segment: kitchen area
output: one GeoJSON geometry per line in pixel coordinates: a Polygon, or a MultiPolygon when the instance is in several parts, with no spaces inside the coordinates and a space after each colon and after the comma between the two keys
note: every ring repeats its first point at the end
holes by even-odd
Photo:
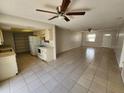
{"type": "Polygon", "coordinates": [[[34,33],[33,34],[32,36],[29,36],[29,40],[30,50],[31,54],[39,57],[40,59],[45,61],[48,62],[52,61],[54,58],[53,54],[54,50],[54,46],[53,35],[52,31],[51,31],[48,29],[45,30],[32,32],[34,33]]]}
{"type": "Polygon", "coordinates": [[[0,81],[2,81],[12,77],[20,73],[19,68],[19,61],[17,60],[17,56],[21,54],[25,54],[25,53],[37,58],[38,59],[42,61],[47,63],[51,62],[56,59],[56,49],[55,36],[55,32],[54,28],[50,29],[39,30],[25,29],[21,29],[13,28],[15,29],[10,29],[13,31],[0,30],[0,81]]]}

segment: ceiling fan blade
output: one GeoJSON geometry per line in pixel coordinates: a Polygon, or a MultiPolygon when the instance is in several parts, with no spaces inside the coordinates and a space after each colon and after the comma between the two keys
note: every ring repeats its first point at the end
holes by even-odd
{"type": "Polygon", "coordinates": [[[49,19],[47,20],[51,20],[57,18],[59,16],[55,16],[49,19]]]}
{"type": "Polygon", "coordinates": [[[44,12],[48,13],[57,14],[56,12],[46,11],[47,10],[36,9],[36,11],[44,12]]]}
{"type": "Polygon", "coordinates": [[[63,0],[61,7],[61,12],[63,12],[64,13],[67,9],[71,1],[69,0],[63,0]]]}
{"type": "Polygon", "coordinates": [[[67,22],[71,21],[70,20],[68,17],[64,16],[65,21],[67,22]]]}
{"type": "Polygon", "coordinates": [[[69,12],[67,13],[65,14],[67,15],[85,15],[86,12],[69,12]]]}

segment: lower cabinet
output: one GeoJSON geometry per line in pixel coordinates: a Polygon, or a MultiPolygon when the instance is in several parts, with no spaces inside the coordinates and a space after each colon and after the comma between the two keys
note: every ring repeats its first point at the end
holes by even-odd
{"type": "Polygon", "coordinates": [[[53,48],[51,47],[39,47],[38,50],[38,57],[43,60],[49,62],[53,60],[53,48]]]}

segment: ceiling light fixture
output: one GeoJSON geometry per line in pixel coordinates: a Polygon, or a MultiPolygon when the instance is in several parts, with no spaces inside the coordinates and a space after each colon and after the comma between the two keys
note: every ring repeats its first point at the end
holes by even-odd
{"type": "Polygon", "coordinates": [[[60,15],[57,17],[60,19],[64,19],[64,17],[60,15]]]}
{"type": "Polygon", "coordinates": [[[88,31],[91,32],[92,30],[92,28],[89,28],[88,31]]]}

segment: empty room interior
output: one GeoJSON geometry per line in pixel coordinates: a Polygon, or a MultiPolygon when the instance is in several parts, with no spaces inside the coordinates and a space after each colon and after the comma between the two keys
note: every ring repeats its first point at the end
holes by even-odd
{"type": "Polygon", "coordinates": [[[0,0],[0,93],[124,93],[124,9],[124,0],[0,0]]]}

